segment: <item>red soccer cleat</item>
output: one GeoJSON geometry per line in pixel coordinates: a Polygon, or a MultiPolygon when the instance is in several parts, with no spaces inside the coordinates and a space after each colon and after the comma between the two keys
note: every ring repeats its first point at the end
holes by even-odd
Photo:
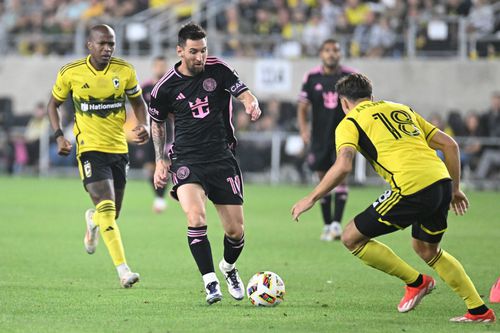
{"type": "Polygon", "coordinates": [[[490,303],[500,303],[500,277],[492,287],[490,291],[490,303]]]}
{"type": "Polygon", "coordinates": [[[475,315],[471,314],[468,312],[464,315],[463,316],[455,317],[450,319],[451,322],[470,323],[474,322],[475,323],[492,323],[496,321],[496,317],[494,312],[491,308],[488,311],[483,314],[479,315],[475,315]]]}
{"type": "Polygon", "coordinates": [[[424,296],[430,293],[435,287],[435,280],[431,277],[423,274],[423,281],[421,285],[417,287],[412,287],[406,286],[406,291],[404,296],[400,302],[398,306],[398,311],[402,313],[407,312],[413,309],[417,306],[424,296]]]}

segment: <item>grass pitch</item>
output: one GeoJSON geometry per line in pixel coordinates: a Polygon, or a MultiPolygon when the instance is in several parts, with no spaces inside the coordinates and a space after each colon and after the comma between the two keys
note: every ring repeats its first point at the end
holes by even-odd
{"type": "MultiPolygon", "coordinates": [[[[315,207],[296,223],[291,221],[290,210],[293,203],[309,191],[310,187],[267,186],[247,185],[245,189],[246,247],[237,265],[245,282],[257,271],[270,270],[279,274],[285,281],[287,293],[283,304],[274,308],[255,308],[246,299],[240,302],[231,299],[223,283],[224,301],[211,306],[206,305],[201,279],[187,245],[185,219],[178,204],[170,199],[168,210],[160,216],[151,212],[152,192],[144,181],[130,181],[119,221],[128,261],[133,269],[141,274],[141,282],[131,289],[121,289],[110,258],[102,241],[94,255],[87,255],[83,249],[84,211],[92,205],[79,180],[71,179],[0,178],[0,332],[329,332],[500,332],[500,325],[454,324],[448,322],[449,317],[465,313],[464,303],[439,279],[437,289],[422,302],[416,310],[406,314],[398,314],[396,306],[404,291],[400,281],[366,266],[348,252],[339,242],[327,243],[318,241],[321,228],[319,207],[315,207]]],[[[489,289],[500,273],[498,258],[500,251],[499,194],[491,192],[470,192],[471,208],[465,217],[450,216],[449,228],[442,245],[462,262],[481,294],[487,299],[489,289]]],[[[408,230],[379,238],[420,271],[438,276],[411,251],[410,232],[408,230]]],[[[352,188],[348,202],[344,223],[382,194],[382,188],[352,188]]],[[[208,205],[209,236],[216,265],[222,255],[222,231],[214,209],[208,205]]],[[[500,314],[500,305],[491,306],[500,314]]]]}

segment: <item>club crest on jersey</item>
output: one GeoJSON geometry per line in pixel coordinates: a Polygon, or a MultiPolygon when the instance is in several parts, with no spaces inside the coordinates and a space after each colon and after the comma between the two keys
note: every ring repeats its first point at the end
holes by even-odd
{"type": "Polygon", "coordinates": [[[189,101],[189,105],[191,109],[193,112],[192,113],[194,118],[201,118],[199,119],[206,117],[210,112],[208,105],[209,105],[208,100],[208,96],[206,96],[202,99],[198,98],[197,97],[194,103],[189,101]]]}
{"type": "Polygon", "coordinates": [[[216,89],[217,85],[216,81],[212,78],[208,78],[203,81],[203,87],[205,91],[210,92],[214,91],[216,89]]]}
{"type": "Polygon", "coordinates": [[[112,78],[112,81],[115,89],[118,89],[120,85],[120,81],[118,77],[116,77],[116,76],[112,78]]]}
{"type": "Polygon", "coordinates": [[[84,163],[83,167],[85,176],[86,178],[90,178],[92,175],[92,170],[90,161],[86,160],[84,163]]]}
{"type": "Polygon", "coordinates": [[[183,180],[189,177],[190,173],[190,169],[184,165],[177,170],[176,175],[177,179],[183,180]]]}

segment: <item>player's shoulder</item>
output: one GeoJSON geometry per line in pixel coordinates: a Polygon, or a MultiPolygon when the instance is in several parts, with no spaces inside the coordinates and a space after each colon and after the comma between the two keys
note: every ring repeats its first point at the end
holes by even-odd
{"type": "Polygon", "coordinates": [[[70,62],[66,64],[60,68],[59,72],[61,76],[71,72],[72,71],[81,67],[82,66],[86,66],[86,58],[82,58],[70,62]]]}
{"type": "Polygon", "coordinates": [[[321,64],[310,69],[304,74],[303,81],[304,82],[308,81],[316,77],[318,77],[322,76],[323,72],[323,70],[321,64]]]}
{"type": "Polygon", "coordinates": [[[340,68],[341,73],[345,75],[354,74],[352,73],[357,73],[360,72],[356,69],[352,67],[344,65],[341,65],[340,68]]]}
{"type": "Polygon", "coordinates": [[[151,92],[151,96],[154,98],[158,97],[157,96],[159,91],[167,91],[172,83],[177,79],[181,78],[180,74],[178,74],[175,68],[176,67],[171,67],[154,86],[151,92]]]}
{"type": "Polygon", "coordinates": [[[115,65],[117,66],[129,68],[129,69],[134,70],[134,68],[132,64],[125,60],[121,58],[115,57],[111,57],[110,61],[110,65],[115,65]]]}
{"type": "Polygon", "coordinates": [[[383,100],[384,103],[388,106],[394,109],[409,111],[414,112],[409,106],[401,103],[387,100],[383,100]]]}
{"type": "Polygon", "coordinates": [[[205,65],[209,68],[213,67],[216,68],[224,67],[228,69],[232,70],[232,69],[225,61],[218,57],[214,56],[208,56],[206,60],[206,64],[205,65]]]}

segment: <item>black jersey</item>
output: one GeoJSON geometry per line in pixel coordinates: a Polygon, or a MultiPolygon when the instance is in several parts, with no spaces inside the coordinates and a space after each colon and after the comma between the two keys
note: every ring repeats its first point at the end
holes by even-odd
{"type": "Polygon", "coordinates": [[[334,149],[335,145],[335,129],[345,115],[342,109],[338,95],[335,89],[335,85],[341,78],[356,71],[344,66],[340,66],[339,70],[332,74],[324,74],[322,66],[317,66],[305,74],[301,91],[299,97],[299,101],[310,103],[312,108],[311,143],[311,151],[322,151],[327,149],[334,149]]]}
{"type": "Polygon", "coordinates": [[[174,141],[170,156],[172,162],[203,163],[225,159],[233,156],[229,146],[235,145],[234,130],[232,123],[232,100],[231,95],[236,97],[248,89],[235,72],[219,59],[215,57],[207,57],[204,71],[195,76],[185,76],[178,71],[179,62],[156,84],[151,93],[149,112],[152,119],[157,122],[164,122],[170,112],[174,117],[174,141]]]}

